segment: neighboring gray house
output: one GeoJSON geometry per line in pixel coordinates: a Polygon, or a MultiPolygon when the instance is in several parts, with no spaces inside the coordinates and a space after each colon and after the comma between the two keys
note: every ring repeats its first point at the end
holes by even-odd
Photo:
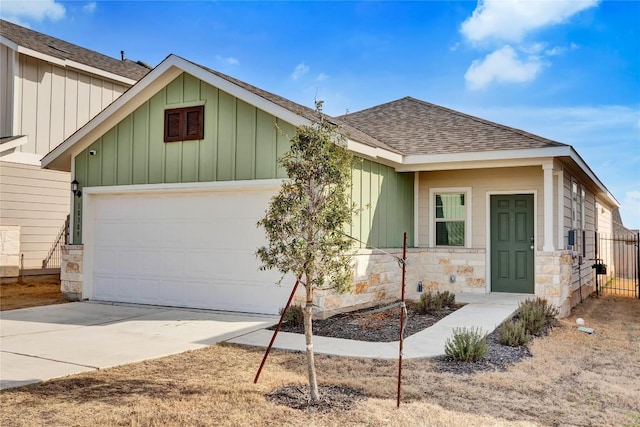
{"type": "MultiPolygon", "coordinates": [[[[66,248],[67,265],[63,269],[63,291],[69,298],[106,300],[276,314],[286,301],[290,287],[276,287],[277,273],[259,271],[254,251],[264,241],[263,231],[254,227],[285,176],[276,161],[288,148],[296,126],[313,122],[317,118],[311,109],[171,54],[133,87],[42,159],[43,168],[70,173],[80,187],[72,205],[72,244],[66,248]]],[[[566,314],[575,300],[578,284],[592,286],[594,276],[589,264],[578,265],[579,255],[586,259],[593,253],[595,224],[607,222],[618,204],[599,179],[571,146],[408,97],[338,118],[350,149],[357,158],[352,173],[352,200],[363,210],[354,220],[350,235],[366,243],[355,249],[354,293],[342,296],[325,293],[319,299],[319,310],[329,313],[349,307],[370,305],[399,298],[400,268],[388,252],[399,254],[404,231],[408,232],[410,246],[407,269],[408,297],[418,297],[417,287],[477,293],[516,292],[546,297],[566,314]],[[577,237],[569,247],[570,229],[577,237]]]]}
{"type": "Polygon", "coordinates": [[[118,60],[0,19],[0,277],[17,276],[21,266],[29,273],[52,272],[59,268],[59,255],[56,261],[54,248],[57,240],[64,243],[63,228],[69,210],[69,173],[40,169],[40,159],[86,123],[149,71],[149,67],[127,60],[118,60]]]}

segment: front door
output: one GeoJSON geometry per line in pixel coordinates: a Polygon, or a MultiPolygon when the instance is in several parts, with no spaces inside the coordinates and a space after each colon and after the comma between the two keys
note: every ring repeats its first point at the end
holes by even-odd
{"type": "Polygon", "coordinates": [[[490,195],[491,211],[491,288],[492,292],[534,293],[534,198],[532,194],[520,194],[516,195],[490,195]]]}

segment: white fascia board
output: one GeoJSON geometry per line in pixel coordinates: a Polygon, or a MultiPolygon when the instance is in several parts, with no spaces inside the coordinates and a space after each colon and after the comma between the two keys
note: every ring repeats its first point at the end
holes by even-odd
{"type": "Polygon", "coordinates": [[[24,135],[26,136],[21,136],[8,142],[0,144],[0,153],[2,153],[11,149],[24,145],[28,143],[28,136],[24,135]]]}
{"type": "Polygon", "coordinates": [[[571,156],[571,146],[561,146],[559,147],[553,147],[532,149],[500,150],[480,152],[473,152],[425,155],[406,155],[403,164],[407,167],[413,165],[417,166],[422,165],[446,163],[475,162],[503,160],[528,159],[546,157],[552,157],[571,156]]]}
{"type": "Polygon", "coordinates": [[[8,48],[12,50],[17,51],[19,47],[19,45],[11,40],[5,37],[0,35],[0,44],[7,46],[8,48]]]}
{"type": "Polygon", "coordinates": [[[42,158],[42,167],[64,171],[70,171],[71,156],[79,153],[141,105],[182,72],[182,70],[171,65],[163,62],[98,114],[85,125],[42,158]],[[67,161],[59,161],[63,156],[67,161]]]}
{"type": "Polygon", "coordinates": [[[41,156],[36,154],[19,152],[13,152],[0,156],[0,161],[12,163],[15,163],[40,167],[41,156]]]}
{"type": "Polygon", "coordinates": [[[136,80],[124,77],[107,71],[74,61],[56,57],[39,52],[13,43],[16,48],[15,49],[18,53],[39,59],[64,68],[72,68],[89,73],[131,86],[135,84],[136,80]]]}
{"type": "Polygon", "coordinates": [[[394,167],[402,164],[403,156],[380,148],[374,147],[354,141],[350,139],[347,139],[347,148],[352,152],[377,161],[381,160],[385,163],[391,162],[394,167]],[[384,162],[385,159],[388,162],[384,162]]]}
{"type": "Polygon", "coordinates": [[[549,159],[545,158],[533,157],[535,158],[515,159],[488,160],[449,162],[413,164],[411,165],[401,165],[395,169],[399,172],[426,171],[442,171],[451,170],[470,169],[493,168],[515,167],[538,166],[548,163],[549,159]]]}

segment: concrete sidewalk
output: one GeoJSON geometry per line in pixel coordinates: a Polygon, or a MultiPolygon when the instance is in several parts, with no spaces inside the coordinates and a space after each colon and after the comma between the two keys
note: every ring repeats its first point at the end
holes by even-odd
{"type": "MultiPolygon", "coordinates": [[[[444,355],[445,340],[451,336],[455,327],[477,327],[488,333],[492,332],[498,325],[511,316],[517,309],[520,302],[532,297],[532,295],[524,294],[492,293],[490,294],[456,294],[456,301],[466,305],[427,329],[408,337],[404,340],[403,353],[403,358],[426,358],[444,355]]],[[[314,336],[314,349],[316,353],[323,354],[368,358],[394,359],[398,357],[399,342],[390,342],[384,343],[349,340],[314,336]]],[[[263,329],[229,340],[229,342],[239,344],[266,347],[273,335],[273,331],[263,329]]],[[[273,348],[297,351],[305,351],[304,338],[299,334],[279,332],[273,348]]]]}
{"type": "Polygon", "coordinates": [[[67,375],[141,361],[205,347],[215,343],[271,326],[279,321],[276,316],[257,315],[136,305],[77,302],[1,312],[0,320],[0,389],[24,385],[67,375]]]}

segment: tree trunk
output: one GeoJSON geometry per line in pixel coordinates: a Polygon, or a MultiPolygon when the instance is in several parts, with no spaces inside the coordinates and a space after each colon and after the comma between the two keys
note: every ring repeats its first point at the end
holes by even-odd
{"type": "MultiPolygon", "coordinates": [[[[307,299],[304,311],[304,325],[305,335],[306,351],[308,367],[308,373],[311,401],[316,403],[319,399],[319,394],[316,375],[314,356],[313,344],[312,321],[313,301],[311,292],[307,288],[307,299]]],[[[309,283],[307,286],[311,286],[309,283]]]]}

